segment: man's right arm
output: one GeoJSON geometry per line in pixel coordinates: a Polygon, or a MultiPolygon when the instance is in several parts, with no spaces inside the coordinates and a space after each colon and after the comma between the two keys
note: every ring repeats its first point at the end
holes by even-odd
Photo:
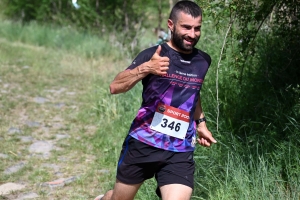
{"type": "Polygon", "coordinates": [[[146,69],[147,67],[147,62],[144,63],[133,69],[129,69],[121,72],[118,74],[110,85],[110,93],[113,94],[117,94],[121,93],[126,92],[136,85],[136,83],[142,79],[149,74],[146,70],[141,71],[141,69],[146,69]]]}
{"type": "Polygon", "coordinates": [[[126,92],[135,86],[137,82],[141,80],[149,74],[160,75],[164,75],[166,74],[168,69],[169,69],[169,58],[167,57],[162,57],[160,56],[161,46],[158,46],[157,50],[156,51],[148,62],[143,63],[137,67],[133,69],[129,69],[121,72],[117,75],[110,85],[110,93],[113,94],[117,94],[126,92]]]}

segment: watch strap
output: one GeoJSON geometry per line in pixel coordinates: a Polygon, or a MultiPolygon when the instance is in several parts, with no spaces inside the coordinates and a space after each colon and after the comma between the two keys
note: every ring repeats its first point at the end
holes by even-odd
{"type": "Polygon", "coordinates": [[[195,121],[197,125],[201,123],[202,122],[206,122],[206,118],[204,117],[196,120],[195,121]]]}

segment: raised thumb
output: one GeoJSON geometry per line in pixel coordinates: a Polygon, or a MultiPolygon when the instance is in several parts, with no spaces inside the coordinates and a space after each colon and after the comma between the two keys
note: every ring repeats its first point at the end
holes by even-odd
{"type": "Polygon", "coordinates": [[[158,48],[157,48],[155,53],[159,55],[160,55],[161,50],[161,46],[159,45],[158,44],[158,48]]]}

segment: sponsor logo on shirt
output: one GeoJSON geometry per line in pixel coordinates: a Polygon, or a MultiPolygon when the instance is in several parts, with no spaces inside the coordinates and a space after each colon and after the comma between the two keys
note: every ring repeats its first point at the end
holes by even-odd
{"type": "Polygon", "coordinates": [[[190,61],[186,61],[181,59],[180,61],[183,63],[190,64],[192,62],[190,61]]]}

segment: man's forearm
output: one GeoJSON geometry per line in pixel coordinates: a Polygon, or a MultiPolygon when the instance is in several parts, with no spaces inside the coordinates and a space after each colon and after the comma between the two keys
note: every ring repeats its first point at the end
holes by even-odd
{"type": "Polygon", "coordinates": [[[144,69],[145,69],[144,64],[142,64],[137,67],[133,69],[129,69],[121,72],[118,74],[110,85],[110,93],[113,94],[117,94],[126,92],[135,86],[137,82],[138,82],[142,79],[148,74],[144,69]]]}
{"type": "Polygon", "coordinates": [[[158,48],[149,61],[145,62],[137,67],[133,69],[129,70],[126,70],[118,74],[110,85],[110,93],[112,94],[116,94],[126,92],[136,85],[137,81],[138,82],[151,73],[152,74],[161,76],[166,74],[168,69],[169,69],[169,58],[164,56],[163,58],[159,55],[161,51],[161,46],[158,46],[158,48]]]}
{"type": "Polygon", "coordinates": [[[197,102],[195,111],[194,116],[194,120],[198,120],[198,119],[206,117],[204,115],[204,113],[202,109],[200,97],[200,94],[197,102]]]}

